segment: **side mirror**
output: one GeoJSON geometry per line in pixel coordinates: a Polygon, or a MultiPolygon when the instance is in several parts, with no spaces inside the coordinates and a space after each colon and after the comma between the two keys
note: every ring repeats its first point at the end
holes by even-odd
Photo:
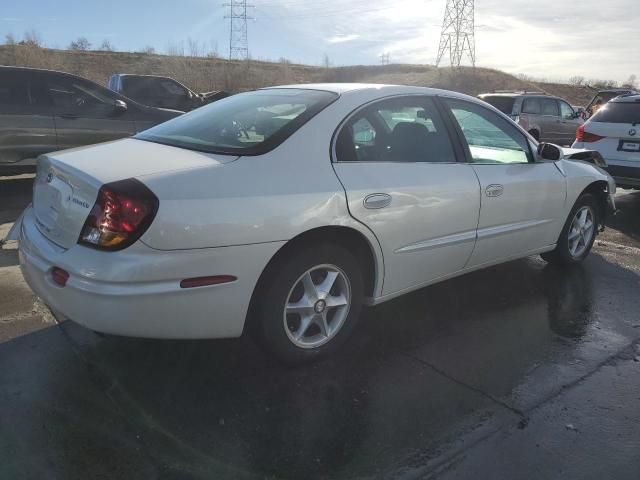
{"type": "Polygon", "coordinates": [[[562,159],[562,149],[558,146],[553,144],[547,143],[539,143],[537,150],[538,157],[543,160],[552,161],[556,161],[562,159]]]}
{"type": "Polygon", "coordinates": [[[123,100],[116,99],[114,103],[114,108],[116,112],[121,113],[127,111],[128,107],[126,102],[122,101],[123,100]]]}

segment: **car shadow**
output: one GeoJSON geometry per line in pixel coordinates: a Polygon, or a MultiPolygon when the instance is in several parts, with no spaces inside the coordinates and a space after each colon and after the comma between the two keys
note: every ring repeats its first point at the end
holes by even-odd
{"type": "Polygon", "coordinates": [[[608,217],[607,226],[618,231],[634,240],[636,246],[640,247],[640,191],[630,191],[616,197],[616,206],[618,210],[617,215],[608,217]]]}

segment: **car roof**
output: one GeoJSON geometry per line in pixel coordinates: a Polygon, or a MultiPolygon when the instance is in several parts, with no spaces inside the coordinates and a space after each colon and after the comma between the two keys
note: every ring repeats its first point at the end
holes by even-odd
{"type": "Polygon", "coordinates": [[[625,95],[619,96],[611,100],[611,103],[640,103],[640,94],[627,94],[629,95],[625,95]]]}
{"type": "Polygon", "coordinates": [[[561,98],[556,96],[546,94],[542,92],[496,92],[494,93],[487,93],[478,95],[479,98],[492,97],[503,97],[508,98],[525,97],[523,96],[532,97],[541,97],[555,99],[561,98]]]}
{"type": "Polygon", "coordinates": [[[467,95],[452,91],[427,87],[401,85],[385,84],[353,83],[318,83],[314,84],[299,84],[265,87],[262,89],[300,89],[325,91],[341,95],[359,92],[377,92],[382,96],[421,94],[424,95],[434,95],[441,94],[453,97],[463,98],[478,101],[478,99],[467,95]]]}

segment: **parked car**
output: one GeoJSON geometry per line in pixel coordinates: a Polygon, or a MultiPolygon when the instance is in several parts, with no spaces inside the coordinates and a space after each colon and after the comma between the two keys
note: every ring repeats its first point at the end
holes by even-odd
{"type": "Polygon", "coordinates": [[[157,109],[140,105],[86,79],[65,73],[47,70],[0,66],[0,175],[8,175],[35,172],[37,155],[53,151],[127,137],[179,115],[184,112],[157,109]]]}
{"type": "Polygon", "coordinates": [[[607,173],[590,163],[565,159],[561,147],[538,143],[506,116],[480,100],[457,93],[417,87],[325,84],[271,88],[240,94],[202,108],[125,140],[42,156],[35,181],[33,202],[18,223],[21,267],[29,286],[55,310],[95,331],[119,335],[161,338],[223,338],[252,332],[274,353],[287,362],[303,362],[331,352],[356,329],[362,305],[375,305],[436,282],[517,258],[541,253],[549,262],[579,263],[587,256],[615,193],[615,183],[607,173]]]}
{"type": "Polygon", "coordinates": [[[480,95],[480,98],[509,116],[532,135],[537,140],[544,142],[549,142],[561,145],[571,145],[575,137],[575,131],[584,122],[581,113],[577,111],[567,102],[561,98],[538,93],[516,92],[514,93],[496,93],[480,95]]]}
{"type": "Polygon", "coordinates": [[[586,118],[588,118],[596,113],[601,107],[614,98],[621,95],[635,94],[638,93],[631,89],[608,89],[604,90],[601,90],[597,92],[589,103],[585,108],[586,118]]]}
{"type": "Polygon", "coordinates": [[[606,161],[608,165],[607,169],[621,188],[629,188],[640,189],[640,94],[629,94],[614,98],[601,108],[582,126],[578,129],[574,146],[576,148],[586,148],[597,150],[606,161]]]}
{"type": "Polygon", "coordinates": [[[107,84],[108,88],[142,104],[154,107],[168,108],[189,111],[229,96],[228,92],[216,91],[201,93],[196,93],[181,83],[169,77],[150,75],[116,74],[109,78],[107,84]]]}

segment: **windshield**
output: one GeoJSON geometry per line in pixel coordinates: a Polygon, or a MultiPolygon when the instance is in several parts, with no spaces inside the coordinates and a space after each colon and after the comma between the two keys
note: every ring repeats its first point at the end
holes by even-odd
{"type": "Polygon", "coordinates": [[[601,108],[591,119],[592,122],[607,123],[637,124],[640,123],[640,102],[616,102],[612,103],[610,102],[601,108]]]}
{"type": "Polygon", "coordinates": [[[215,153],[245,155],[256,155],[265,153],[279,145],[316,114],[336,99],[338,95],[330,92],[301,89],[266,89],[236,95],[219,101],[184,115],[139,134],[135,138],[189,149],[215,153]]]}
{"type": "Polygon", "coordinates": [[[481,98],[486,102],[493,106],[502,112],[508,115],[511,115],[513,111],[513,107],[515,99],[513,97],[497,96],[488,96],[481,98]]]}

